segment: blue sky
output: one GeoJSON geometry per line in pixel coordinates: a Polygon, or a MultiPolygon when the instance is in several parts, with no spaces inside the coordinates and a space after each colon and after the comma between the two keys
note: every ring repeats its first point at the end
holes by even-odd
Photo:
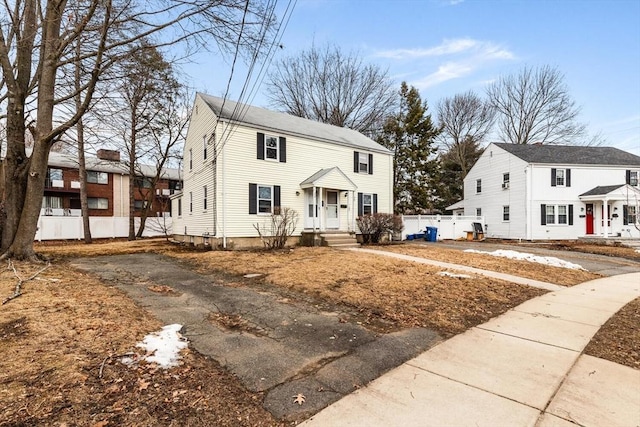
{"type": "MultiPolygon", "coordinates": [[[[493,0],[298,0],[275,57],[290,56],[313,45],[336,44],[344,51],[357,53],[367,61],[386,69],[398,85],[404,80],[419,89],[435,117],[435,106],[440,99],[471,90],[483,95],[486,84],[504,75],[517,72],[525,66],[549,65],[558,68],[564,75],[571,94],[582,110],[580,120],[588,124],[590,133],[601,132],[607,144],[640,155],[640,0],[556,0],[503,1],[493,0]]],[[[202,53],[184,70],[196,90],[219,96],[224,94],[230,71],[229,61],[211,53],[202,53]]],[[[237,99],[246,76],[246,67],[238,65],[234,74],[229,94],[230,99],[237,99]]],[[[258,88],[248,103],[269,108],[263,86],[258,88]]],[[[287,5],[286,0],[280,0],[278,5],[281,15],[287,5]]]]}

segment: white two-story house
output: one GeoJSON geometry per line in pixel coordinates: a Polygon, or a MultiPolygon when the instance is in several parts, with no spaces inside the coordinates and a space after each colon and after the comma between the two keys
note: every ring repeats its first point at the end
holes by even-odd
{"type": "Polygon", "coordinates": [[[485,217],[485,233],[488,237],[512,239],[540,240],[553,239],[574,239],[587,236],[640,238],[640,186],[640,157],[612,147],[597,147],[542,145],[522,145],[502,143],[492,143],[485,150],[464,180],[464,215],[481,215],[485,217]]]}
{"type": "Polygon", "coordinates": [[[356,217],[376,212],[392,213],[393,159],[390,151],[358,132],[203,94],[196,94],[183,155],[183,192],[173,197],[172,210],[174,239],[182,241],[225,247],[243,247],[261,245],[255,225],[267,226],[273,214],[285,208],[294,209],[299,219],[291,241],[295,243],[299,237],[314,236],[313,242],[320,233],[357,233],[356,217]]]}

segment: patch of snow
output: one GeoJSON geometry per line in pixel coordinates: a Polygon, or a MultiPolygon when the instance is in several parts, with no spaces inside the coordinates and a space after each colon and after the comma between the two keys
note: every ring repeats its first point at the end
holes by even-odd
{"type": "Polygon", "coordinates": [[[528,253],[519,252],[511,250],[496,250],[492,252],[482,251],[472,249],[468,249],[463,252],[473,253],[486,254],[498,257],[501,257],[518,260],[522,260],[558,267],[579,270],[585,270],[582,266],[554,257],[550,257],[540,256],[528,253]]]}
{"type": "Polygon", "coordinates": [[[148,335],[139,343],[135,346],[145,349],[147,354],[142,358],[150,363],[155,363],[165,369],[178,365],[180,357],[179,352],[188,346],[188,342],[183,338],[179,332],[183,326],[179,324],[172,324],[163,327],[161,331],[154,332],[148,335]]]}
{"type": "Polygon", "coordinates": [[[441,276],[443,276],[455,278],[471,278],[471,276],[464,274],[458,274],[445,271],[444,271],[437,273],[441,276]]]}

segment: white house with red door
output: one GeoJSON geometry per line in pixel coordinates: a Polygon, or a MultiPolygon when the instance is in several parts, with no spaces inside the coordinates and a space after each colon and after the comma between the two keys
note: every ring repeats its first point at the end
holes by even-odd
{"type": "Polygon", "coordinates": [[[485,217],[485,235],[494,238],[536,240],[559,239],[575,239],[583,237],[622,238],[640,238],[640,157],[612,147],[598,147],[543,145],[539,144],[525,145],[491,142],[464,179],[464,214],[485,217]]]}
{"type": "Polygon", "coordinates": [[[183,190],[172,199],[173,234],[175,239],[182,241],[232,247],[261,245],[256,225],[268,227],[272,217],[285,208],[293,209],[299,217],[291,242],[310,236],[315,243],[321,235],[355,235],[357,231],[356,217],[374,212],[393,213],[393,156],[390,151],[359,132],[199,93],[195,99],[184,149],[183,164],[183,190]]]}

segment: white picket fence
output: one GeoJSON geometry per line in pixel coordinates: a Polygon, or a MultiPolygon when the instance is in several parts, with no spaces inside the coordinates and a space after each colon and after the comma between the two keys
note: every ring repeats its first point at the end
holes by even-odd
{"type": "MultiPolygon", "coordinates": [[[[38,229],[36,233],[35,240],[39,241],[46,240],[79,240],[84,238],[84,234],[82,221],[82,217],[76,216],[45,216],[41,215],[38,222],[38,229]]],[[[89,217],[92,238],[112,238],[127,237],[129,228],[129,217],[89,217]]],[[[143,236],[148,237],[164,236],[167,229],[171,234],[171,217],[149,217],[146,221],[143,236]]],[[[135,227],[137,232],[140,222],[140,218],[135,218],[135,227]]]]}
{"type": "Polygon", "coordinates": [[[437,240],[450,239],[455,239],[466,238],[468,231],[473,231],[472,223],[477,222],[484,225],[484,216],[462,216],[440,215],[402,215],[404,227],[402,234],[402,240],[406,240],[407,235],[418,234],[424,234],[427,226],[437,228],[437,240]]]}

